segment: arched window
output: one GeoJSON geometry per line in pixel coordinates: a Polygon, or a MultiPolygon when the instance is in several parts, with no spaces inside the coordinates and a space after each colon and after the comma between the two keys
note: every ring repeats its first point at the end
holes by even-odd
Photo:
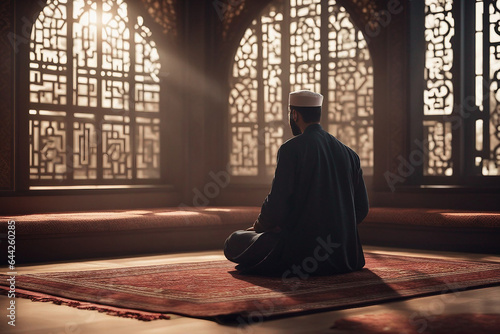
{"type": "Polygon", "coordinates": [[[33,26],[30,45],[29,128],[30,142],[29,149],[30,185],[121,184],[143,183],[160,177],[160,65],[158,52],[150,30],[145,26],[142,16],[133,16],[124,0],[48,0],[33,26]]]}
{"type": "Polygon", "coordinates": [[[323,127],[358,153],[365,173],[372,174],[373,168],[373,68],[366,42],[361,32],[354,26],[347,11],[334,0],[327,1],[313,0],[275,0],[267,7],[245,32],[235,56],[230,81],[229,110],[230,148],[230,163],[232,174],[238,176],[265,177],[273,174],[276,162],[276,155],[279,147],[291,134],[288,127],[288,95],[290,91],[308,89],[323,93],[324,97],[322,123],[323,127]]]}
{"type": "Polygon", "coordinates": [[[423,112],[423,126],[424,156],[423,177],[439,178],[437,182],[466,183],[468,179],[477,184],[476,176],[500,176],[500,1],[426,0],[419,10],[425,12],[425,42],[423,112]]]}

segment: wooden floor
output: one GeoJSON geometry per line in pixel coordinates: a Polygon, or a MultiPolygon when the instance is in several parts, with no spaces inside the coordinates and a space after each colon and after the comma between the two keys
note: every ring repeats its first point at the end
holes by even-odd
{"type": "MultiPolygon", "coordinates": [[[[138,333],[154,334],[165,333],[316,333],[343,333],[330,328],[336,319],[348,316],[394,312],[398,312],[412,319],[423,319],[442,314],[467,313],[500,313],[500,286],[480,289],[456,292],[451,295],[439,295],[383,304],[281,319],[262,322],[243,327],[220,325],[214,322],[173,315],[170,320],[159,320],[147,322],[111,316],[94,311],[82,310],[66,306],[61,306],[50,303],[33,302],[20,298],[16,300],[16,327],[7,325],[6,310],[9,299],[5,296],[0,296],[0,333],[47,334],[121,333],[119,334],[138,333]]],[[[18,267],[18,274],[45,272],[91,270],[173,263],[224,259],[221,251],[202,252],[87,261],[18,267]]],[[[500,257],[488,255],[415,251],[374,247],[365,247],[365,251],[413,256],[424,256],[441,258],[480,259],[500,262],[500,257]]],[[[7,268],[1,267],[0,272],[6,272],[7,268]]]]}

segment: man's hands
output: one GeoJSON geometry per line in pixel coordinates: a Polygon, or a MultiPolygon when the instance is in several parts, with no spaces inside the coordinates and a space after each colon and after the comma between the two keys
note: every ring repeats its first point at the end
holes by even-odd
{"type": "Polygon", "coordinates": [[[252,227],[247,228],[246,231],[254,231],[258,233],[260,233],[264,232],[264,230],[262,226],[260,224],[258,218],[254,223],[252,227]]]}

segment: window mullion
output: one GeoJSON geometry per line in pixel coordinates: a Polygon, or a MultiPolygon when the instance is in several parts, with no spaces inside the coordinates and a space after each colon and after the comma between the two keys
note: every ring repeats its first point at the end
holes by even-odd
{"type": "Polygon", "coordinates": [[[260,16],[257,20],[256,30],[258,54],[257,55],[257,126],[257,147],[258,175],[261,177],[265,177],[266,173],[265,158],[265,145],[266,131],[264,102],[263,71],[263,53],[262,46],[263,42],[262,33],[262,21],[260,16]]]}
{"type": "Polygon", "coordinates": [[[464,19],[465,9],[464,1],[456,0],[453,3],[452,13],[454,24],[454,35],[451,41],[451,49],[453,53],[453,66],[451,70],[452,75],[453,95],[453,106],[451,114],[443,117],[443,124],[450,123],[452,136],[451,143],[451,149],[452,175],[443,180],[447,183],[458,184],[465,173],[466,157],[464,154],[464,150],[467,146],[464,135],[467,131],[469,120],[463,117],[463,101],[469,90],[464,83],[464,78],[466,74],[466,64],[467,58],[465,52],[467,33],[467,26],[464,19]]]}
{"type": "MultiPolygon", "coordinates": [[[[490,93],[491,95],[490,88],[491,83],[490,72],[490,17],[489,13],[490,5],[493,6],[490,2],[491,1],[483,0],[483,53],[482,51],[483,58],[483,108],[482,116],[483,122],[483,132],[482,159],[490,159],[490,93]]],[[[485,164],[483,161],[481,165],[485,164]]]]}
{"type": "Polygon", "coordinates": [[[130,68],[128,80],[129,82],[129,107],[128,112],[130,119],[129,131],[130,139],[130,151],[132,163],[132,183],[136,183],[137,179],[136,150],[136,145],[137,141],[135,137],[136,124],[135,101],[135,68],[136,58],[135,49],[136,51],[135,42],[135,22],[137,21],[137,17],[129,14],[129,20],[128,18],[129,28],[129,42],[130,50],[129,48],[130,60],[130,68]]]}
{"type": "Polygon", "coordinates": [[[324,128],[328,131],[329,123],[328,117],[329,95],[329,84],[328,86],[329,78],[328,80],[329,74],[329,29],[328,25],[329,19],[329,1],[321,1],[321,16],[320,39],[321,40],[320,47],[320,58],[321,74],[320,80],[321,94],[323,95],[322,116],[322,123],[324,128]]]}
{"type": "Polygon", "coordinates": [[[461,176],[468,177],[478,174],[478,169],[475,165],[476,147],[476,140],[475,127],[476,121],[480,116],[476,103],[475,94],[475,87],[476,83],[475,76],[475,58],[476,54],[475,41],[475,14],[476,6],[475,2],[469,1],[463,1],[460,3],[461,7],[460,29],[462,45],[460,49],[461,64],[460,68],[462,72],[460,77],[461,93],[459,104],[457,103],[459,115],[463,123],[463,130],[459,133],[462,145],[461,150],[462,157],[461,162],[461,176]]]}
{"type": "MultiPolygon", "coordinates": [[[[281,80],[282,86],[282,101],[283,107],[282,111],[284,124],[288,118],[288,101],[290,89],[290,55],[288,50],[290,50],[290,5],[289,1],[284,1],[283,10],[282,32],[281,39],[282,50],[281,54],[282,74],[281,80]]],[[[289,138],[291,134],[290,128],[285,126],[283,133],[283,142],[285,141],[284,138],[289,138]]]]}
{"type": "Polygon", "coordinates": [[[452,154],[451,158],[453,166],[453,176],[452,174],[453,183],[460,183],[459,178],[465,175],[466,158],[464,151],[468,145],[464,138],[467,131],[469,120],[464,116],[463,111],[464,106],[463,102],[469,91],[469,84],[464,83],[467,72],[467,57],[465,48],[468,46],[467,39],[467,25],[464,17],[466,4],[462,1],[454,1],[453,3],[452,15],[455,23],[455,35],[452,41],[453,62],[452,77],[454,96],[453,100],[454,104],[451,115],[445,117],[444,121],[451,121],[452,136],[451,147],[452,154]]]}
{"type": "Polygon", "coordinates": [[[73,61],[74,57],[73,52],[73,1],[68,1],[67,6],[67,84],[66,125],[66,178],[65,183],[72,183],[74,176],[74,151],[73,134],[74,112],[75,108],[73,98],[73,84],[74,80],[73,61]]]}
{"type": "Polygon", "coordinates": [[[102,0],[97,0],[96,16],[97,28],[97,69],[96,73],[97,81],[97,107],[95,111],[95,118],[96,130],[98,133],[97,148],[97,170],[96,183],[102,183],[103,179],[103,152],[102,148],[103,142],[103,123],[102,100],[102,47],[103,13],[103,5],[102,0]]]}

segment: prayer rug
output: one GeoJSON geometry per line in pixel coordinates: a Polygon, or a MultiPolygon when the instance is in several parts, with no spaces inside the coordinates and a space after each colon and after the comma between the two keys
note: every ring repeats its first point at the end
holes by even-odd
{"type": "MultiPolygon", "coordinates": [[[[270,317],[285,316],[368,305],[414,297],[436,294],[452,293],[466,289],[498,285],[500,281],[500,263],[388,255],[365,252],[366,264],[364,269],[356,272],[331,276],[309,276],[314,261],[308,261],[306,266],[298,266],[290,269],[299,273],[299,277],[267,277],[243,275],[234,270],[234,264],[228,261],[210,261],[98,270],[42,273],[19,275],[15,277],[16,296],[42,301],[50,301],[75,307],[95,309],[103,312],[145,320],[165,319],[169,313],[193,317],[245,323],[254,323],[270,317]]],[[[8,275],[0,275],[0,287],[4,294],[9,290],[8,275]]]]}

